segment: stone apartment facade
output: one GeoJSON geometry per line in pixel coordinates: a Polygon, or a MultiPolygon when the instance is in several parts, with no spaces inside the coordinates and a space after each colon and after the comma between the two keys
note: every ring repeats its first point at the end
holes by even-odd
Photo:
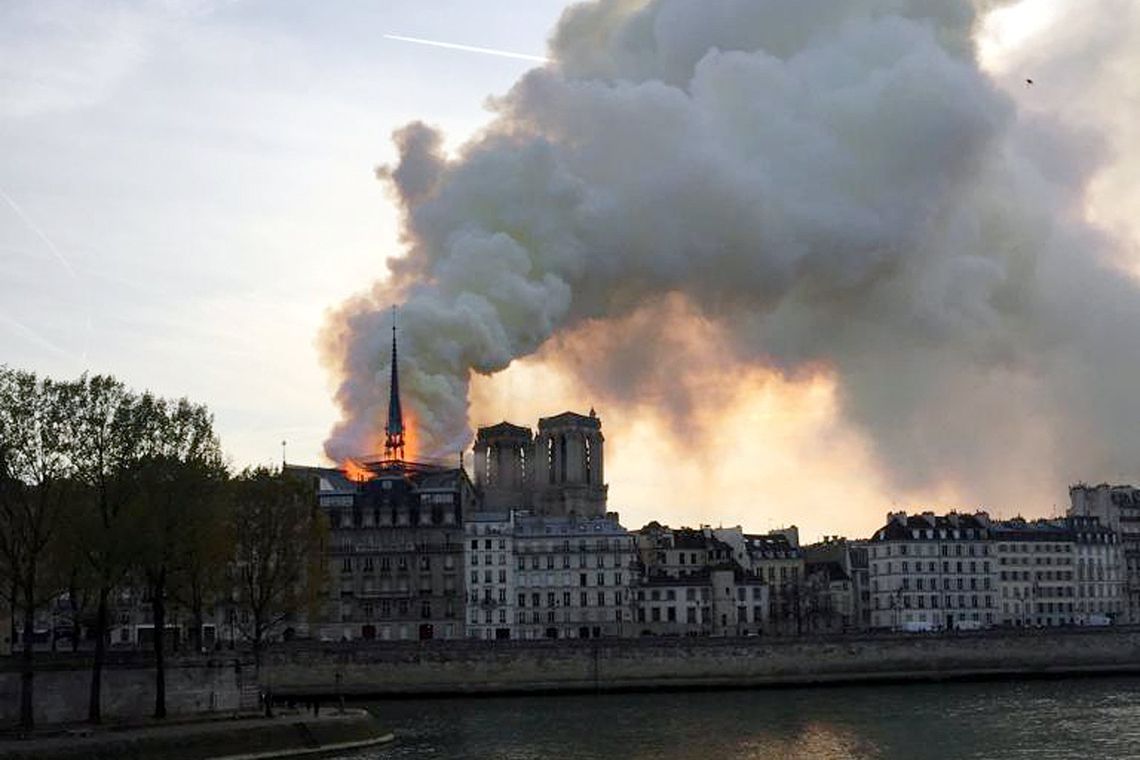
{"type": "Polygon", "coordinates": [[[769,587],[760,576],[741,565],[735,558],[732,546],[716,537],[712,529],[671,529],[654,521],[637,532],[637,542],[641,568],[637,587],[634,591],[636,623],[639,635],[691,636],[696,635],[727,636],[756,635],[764,631],[768,624],[769,587]]]}
{"type": "Polygon", "coordinates": [[[466,600],[465,614],[468,638],[495,640],[519,638],[516,622],[515,590],[517,579],[514,534],[514,513],[478,512],[468,516],[464,525],[465,536],[466,600]]]}
{"type": "Polygon", "coordinates": [[[915,630],[962,629],[991,627],[999,622],[997,559],[994,552],[989,519],[986,513],[937,516],[930,512],[908,516],[904,511],[888,514],[888,522],[870,539],[871,628],[915,630]]]}
{"type": "Polygon", "coordinates": [[[354,481],[339,469],[316,470],[318,501],[329,520],[328,581],[324,612],[311,635],[327,640],[395,640],[457,638],[464,636],[465,589],[463,581],[464,561],[464,514],[474,506],[475,490],[463,469],[418,464],[396,460],[369,464],[370,479],[354,481]]]}
{"type": "Polygon", "coordinates": [[[1117,534],[1094,517],[1072,517],[1057,519],[991,521],[986,513],[936,515],[929,513],[908,516],[902,512],[889,515],[887,525],[877,532],[870,543],[872,627],[911,630],[935,630],[1003,626],[1020,627],[1045,627],[1075,625],[1099,625],[1122,621],[1125,613],[1122,555],[1117,534]]]}
{"type": "Polygon", "coordinates": [[[862,542],[850,541],[844,538],[825,536],[823,541],[803,547],[807,593],[806,598],[810,607],[810,628],[817,630],[834,631],[864,630],[870,627],[870,586],[867,548],[862,542]]]}
{"type": "Polygon", "coordinates": [[[1002,602],[1002,622],[1007,625],[1044,627],[1066,625],[1102,624],[1124,618],[1123,572],[1117,534],[1093,517],[1069,517],[1058,520],[1011,520],[994,524],[994,536],[996,541],[1002,602]]]}
{"type": "Polygon", "coordinates": [[[616,514],[594,517],[542,517],[521,510],[508,513],[476,513],[466,521],[468,574],[467,637],[483,639],[599,638],[630,635],[632,619],[630,588],[635,572],[635,555],[631,535],[619,524],[616,514]]]}
{"type": "Polygon", "coordinates": [[[1095,486],[1082,483],[1070,487],[1070,516],[1089,516],[1099,518],[1100,524],[1119,534],[1123,579],[1124,609],[1122,622],[1130,624],[1140,623],[1140,489],[1130,485],[1111,485],[1104,483],[1095,486]]]}
{"type": "Polygon", "coordinates": [[[517,628],[518,638],[592,638],[630,635],[632,620],[630,588],[634,578],[636,559],[632,536],[619,524],[616,513],[604,516],[586,517],[563,517],[521,516],[516,518],[515,537],[517,628]]]}
{"type": "Polygon", "coordinates": [[[789,635],[803,632],[805,623],[805,565],[803,552],[799,545],[797,528],[793,526],[763,534],[746,534],[740,526],[713,529],[713,535],[731,547],[735,561],[748,572],[762,580],[768,588],[765,632],[789,635]]]}
{"type": "Polygon", "coordinates": [[[1099,518],[1088,516],[1069,516],[1065,521],[1074,538],[1076,549],[1076,623],[1127,622],[1129,618],[1125,552],[1118,532],[1100,523],[1099,518]]]}

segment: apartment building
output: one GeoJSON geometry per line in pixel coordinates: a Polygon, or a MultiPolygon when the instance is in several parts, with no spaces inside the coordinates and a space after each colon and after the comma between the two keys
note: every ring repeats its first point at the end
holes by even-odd
{"type": "Polygon", "coordinates": [[[871,627],[881,629],[912,630],[973,629],[995,626],[999,621],[998,563],[993,548],[991,524],[987,513],[935,515],[932,511],[909,516],[904,512],[888,513],[887,523],[868,541],[871,591],[871,627]]]}

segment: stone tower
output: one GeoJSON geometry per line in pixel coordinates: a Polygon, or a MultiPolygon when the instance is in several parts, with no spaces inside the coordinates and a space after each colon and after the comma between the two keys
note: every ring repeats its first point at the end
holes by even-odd
{"type": "Polygon", "coordinates": [[[517,426],[504,421],[496,425],[478,429],[474,446],[476,487],[482,498],[482,508],[487,511],[533,508],[534,463],[534,440],[530,428],[517,426]]]}
{"type": "Polygon", "coordinates": [[[606,515],[607,487],[604,482],[604,439],[601,432],[601,422],[592,409],[588,417],[570,411],[539,420],[538,431],[534,444],[534,475],[535,509],[540,514],[550,516],[576,515],[582,517],[602,516],[606,515]]]}

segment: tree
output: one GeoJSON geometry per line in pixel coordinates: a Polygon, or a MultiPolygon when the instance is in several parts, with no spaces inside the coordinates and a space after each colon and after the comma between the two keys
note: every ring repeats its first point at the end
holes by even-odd
{"type": "Polygon", "coordinates": [[[83,538],[83,554],[94,587],[96,610],[94,625],[95,650],[93,659],[88,714],[90,722],[101,723],[101,689],[109,627],[109,602],[112,591],[124,582],[135,558],[131,539],[135,537],[127,512],[135,488],[138,464],[146,453],[147,433],[154,430],[156,410],[153,397],[131,394],[121,382],[110,376],[84,376],[78,381],[68,418],[75,476],[89,491],[84,510],[75,517],[83,538]]]}
{"type": "Polygon", "coordinates": [[[46,564],[57,536],[63,510],[73,489],[72,471],[68,455],[68,433],[66,414],[75,386],[37,378],[34,374],[0,367],[0,564],[14,618],[18,609],[23,614],[20,726],[25,733],[34,727],[34,648],[36,611],[59,591],[51,581],[46,564]]]}
{"type": "Polygon", "coordinates": [[[248,615],[248,620],[240,625],[241,634],[253,647],[256,667],[260,667],[262,651],[270,638],[290,616],[306,608],[312,587],[320,581],[311,570],[327,536],[327,527],[316,503],[315,494],[307,483],[274,470],[263,467],[244,471],[231,482],[231,517],[236,550],[233,571],[239,605],[248,615]]]}
{"type": "Polygon", "coordinates": [[[199,520],[203,505],[208,505],[220,489],[226,475],[219,444],[213,430],[213,420],[206,407],[192,404],[185,399],[169,401],[148,397],[142,401],[154,411],[146,415],[147,426],[143,455],[137,465],[131,513],[141,541],[137,558],[137,566],[149,592],[152,607],[154,631],[153,641],[156,667],[155,718],[165,718],[165,660],[167,605],[170,590],[186,565],[195,561],[193,555],[201,549],[196,540],[203,534],[190,526],[199,520]]]}
{"type": "Polygon", "coordinates": [[[191,619],[190,643],[195,652],[205,647],[201,636],[207,608],[215,608],[227,587],[227,571],[234,557],[233,526],[226,512],[226,487],[224,481],[198,501],[182,525],[182,539],[179,546],[182,553],[177,562],[170,590],[171,597],[177,605],[188,611],[191,619]]]}
{"type": "Polygon", "coordinates": [[[87,543],[84,515],[90,508],[84,504],[90,496],[88,489],[75,487],[73,500],[67,511],[67,516],[60,528],[49,563],[55,570],[61,595],[60,600],[67,603],[64,620],[70,628],[70,640],[72,652],[78,652],[81,643],[83,624],[89,621],[91,611],[91,598],[95,585],[85,554],[87,543]]]}

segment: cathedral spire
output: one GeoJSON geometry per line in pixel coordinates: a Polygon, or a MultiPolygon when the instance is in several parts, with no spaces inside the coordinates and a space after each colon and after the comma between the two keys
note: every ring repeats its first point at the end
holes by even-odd
{"type": "Polygon", "coordinates": [[[398,378],[396,323],[396,307],[393,306],[392,344],[390,390],[390,394],[387,423],[385,427],[385,441],[384,446],[386,458],[403,460],[405,455],[405,444],[404,427],[400,400],[398,378]]]}

